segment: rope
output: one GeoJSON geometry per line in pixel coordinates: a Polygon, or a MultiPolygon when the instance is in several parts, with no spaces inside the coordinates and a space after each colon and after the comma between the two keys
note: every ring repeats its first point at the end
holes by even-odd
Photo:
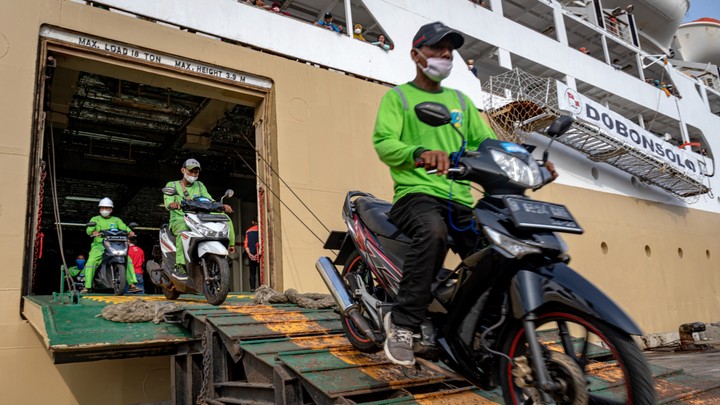
{"type": "Polygon", "coordinates": [[[32,290],[35,291],[38,260],[42,258],[43,250],[44,234],[42,231],[42,221],[44,197],[45,180],[47,173],[43,166],[40,173],[38,197],[38,211],[36,221],[36,237],[34,243],[34,255],[31,286],[32,290]]]}
{"type": "Polygon", "coordinates": [[[294,289],[289,289],[282,293],[276,291],[266,285],[262,285],[256,289],[253,300],[257,304],[261,304],[266,305],[271,304],[292,303],[304,308],[319,309],[331,308],[336,305],[334,300],[331,295],[327,294],[313,293],[300,293],[294,289]]]}
{"type": "Polygon", "coordinates": [[[171,302],[152,302],[137,298],[132,301],[109,305],[103,308],[102,313],[95,316],[102,317],[109,321],[118,322],[130,323],[147,322],[151,321],[156,324],[162,322],[166,313],[176,310],[178,305],[171,302]]]}
{"type": "Polygon", "coordinates": [[[259,240],[257,256],[258,256],[259,270],[259,280],[258,285],[262,285],[265,284],[265,280],[264,251],[263,247],[264,245],[263,240],[265,233],[265,191],[263,187],[260,187],[258,192],[259,196],[259,229],[258,240],[259,240]]]}

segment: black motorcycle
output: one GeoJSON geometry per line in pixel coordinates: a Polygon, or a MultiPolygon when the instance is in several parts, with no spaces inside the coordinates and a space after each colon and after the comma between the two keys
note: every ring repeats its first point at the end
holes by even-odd
{"type": "MultiPolygon", "coordinates": [[[[100,230],[99,233],[103,240],[104,251],[102,256],[101,263],[97,268],[93,280],[93,290],[96,291],[107,289],[112,289],[115,295],[119,296],[124,295],[127,283],[126,270],[128,259],[128,232],[117,229],[100,230]]],[[[86,225],[93,228],[96,225],[93,221],[86,225]]],[[[138,225],[134,223],[128,224],[131,228],[138,225]]]]}
{"type": "MultiPolygon", "coordinates": [[[[526,190],[540,188],[552,180],[546,167],[547,150],[540,165],[522,145],[487,138],[475,151],[463,152],[451,159],[456,163],[448,175],[457,180],[468,180],[484,187],[484,196],[474,206],[475,231],[479,234],[476,247],[454,270],[442,269],[432,287],[433,302],[428,309],[428,315],[415,338],[415,352],[419,356],[442,361],[477,386],[487,390],[501,385],[506,403],[619,404],[653,404],[655,398],[651,374],[640,350],[630,336],[642,334],[637,325],[610,298],[568,266],[570,258],[560,232],[580,234],[583,230],[564,205],[532,200],[525,195],[526,190]],[[597,376],[610,373],[617,382],[609,397],[608,390],[598,391],[594,389],[608,383],[597,376]]],[[[348,232],[332,232],[324,248],[340,251],[334,262],[322,256],[315,265],[338,305],[347,339],[361,352],[380,351],[386,335],[382,320],[396,299],[405,253],[411,240],[394,226],[387,214],[392,205],[367,193],[353,191],[348,193],[342,211],[348,232]],[[333,264],[345,265],[341,274],[333,264]]],[[[438,126],[450,123],[450,112],[438,103],[422,103],[415,107],[416,115],[426,124],[438,126]]],[[[562,135],[573,123],[572,117],[559,117],[546,132],[552,138],[562,135]]]]}

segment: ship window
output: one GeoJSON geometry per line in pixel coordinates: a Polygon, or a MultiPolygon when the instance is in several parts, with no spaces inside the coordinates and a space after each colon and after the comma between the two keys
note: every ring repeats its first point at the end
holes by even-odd
{"type": "Polygon", "coordinates": [[[597,168],[595,167],[594,166],[591,170],[591,174],[593,178],[593,179],[598,180],[599,178],[599,172],[597,168]]]}
{"type": "Polygon", "coordinates": [[[652,255],[652,251],[649,245],[645,245],[644,250],[647,257],[650,258],[652,255]]]}
{"type": "Polygon", "coordinates": [[[682,248],[678,248],[677,253],[678,253],[678,257],[682,259],[684,257],[684,253],[682,248]]]}
{"type": "Polygon", "coordinates": [[[537,32],[557,40],[554,26],[553,11],[551,7],[543,3],[536,0],[518,0],[520,1],[503,2],[503,13],[506,18],[537,32]]]}

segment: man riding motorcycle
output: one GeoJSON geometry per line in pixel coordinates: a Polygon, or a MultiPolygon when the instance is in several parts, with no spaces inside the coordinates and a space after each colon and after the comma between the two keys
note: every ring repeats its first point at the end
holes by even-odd
{"type": "MultiPolygon", "coordinates": [[[[201,169],[200,163],[195,159],[186,159],[181,169],[183,177],[180,181],[169,181],[165,187],[176,188],[177,194],[172,196],[168,195],[164,195],[164,205],[170,212],[169,226],[171,231],[176,237],[176,259],[175,266],[178,272],[185,274],[185,260],[182,240],[179,236],[182,231],[190,230],[185,221],[184,214],[181,209],[181,200],[191,200],[196,197],[205,197],[213,201],[214,200],[207,190],[203,183],[197,180],[201,169]]],[[[234,253],[235,235],[232,224],[229,228],[229,253],[234,253]]],[[[228,214],[233,212],[232,208],[225,203],[224,210],[228,214]]]]}
{"type": "MultiPolygon", "coordinates": [[[[410,56],[416,66],[416,75],[413,81],[397,86],[386,93],[381,102],[377,116],[373,136],[374,146],[381,160],[389,166],[394,183],[394,204],[389,214],[395,225],[413,240],[406,255],[396,304],[384,319],[387,336],[384,348],[386,356],[395,363],[405,366],[414,365],[413,336],[425,318],[427,307],[431,301],[431,285],[446,256],[448,234],[453,237],[455,251],[462,256],[467,254],[477,239],[472,209],[474,203],[468,181],[455,182],[445,176],[452,163],[448,157],[449,153],[464,150],[475,150],[484,139],[496,137],[489,125],[484,121],[471,100],[459,91],[441,86],[441,81],[448,77],[452,67],[453,51],[463,45],[464,37],[438,21],[421,27],[414,37],[410,56]],[[452,124],[468,136],[466,142],[449,126],[432,127],[419,121],[413,107],[427,101],[438,102],[448,107],[452,115],[452,124]],[[424,173],[431,169],[437,169],[437,176],[424,173]]],[[[557,177],[551,163],[547,165],[553,176],[557,177]]]]}
{"type": "MultiPolygon", "coordinates": [[[[97,266],[101,264],[104,250],[103,239],[99,232],[113,229],[117,229],[128,232],[128,235],[132,237],[136,234],[120,219],[111,215],[114,206],[113,201],[106,197],[101,199],[98,205],[100,215],[91,218],[89,222],[95,223],[95,225],[87,227],[86,232],[89,235],[94,237],[85,267],[85,288],[81,289],[81,293],[87,293],[93,288],[93,281],[97,266]]],[[[128,292],[142,292],[134,283],[137,283],[132,262],[128,256],[126,271],[126,278],[129,284],[128,292]]]]}

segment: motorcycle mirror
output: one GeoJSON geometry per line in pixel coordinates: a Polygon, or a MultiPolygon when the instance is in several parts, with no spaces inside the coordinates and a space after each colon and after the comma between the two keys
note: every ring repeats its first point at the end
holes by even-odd
{"type": "Polygon", "coordinates": [[[173,187],[166,187],[162,188],[162,193],[169,196],[173,196],[178,194],[176,189],[173,187]]]}
{"type": "Polygon", "coordinates": [[[128,224],[128,227],[133,228],[137,227],[139,225],[135,222],[132,222],[128,224]]]}
{"type": "Polygon", "coordinates": [[[223,199],[224,198],[229,198],[233,196],[234,195],[234,191],[231,189],[227,189],[225,192],[223,199]]]}
{"type": "Polygon", "coordinates": [[[424,103],[417,104],[414,109],[420,121],[434,127],[442,126],[451,122],[451,115],[449,110],[442,104],[434,102],[422,102],[424,103]]]}
{"type": "Polygon", "coordinates": [[[85,225],[88,227],[95,227],[96,225],[96,223],[94,222],[89,222],[85,225]]]}
{"type": "Polygon", "coordinates": [[[563,134],[569,130],[571,126],[574,122],[573,116],[563,115],[556,119],[550,126],[546,132],[548,136],[554,138],[559,136],[563,134]]]}

